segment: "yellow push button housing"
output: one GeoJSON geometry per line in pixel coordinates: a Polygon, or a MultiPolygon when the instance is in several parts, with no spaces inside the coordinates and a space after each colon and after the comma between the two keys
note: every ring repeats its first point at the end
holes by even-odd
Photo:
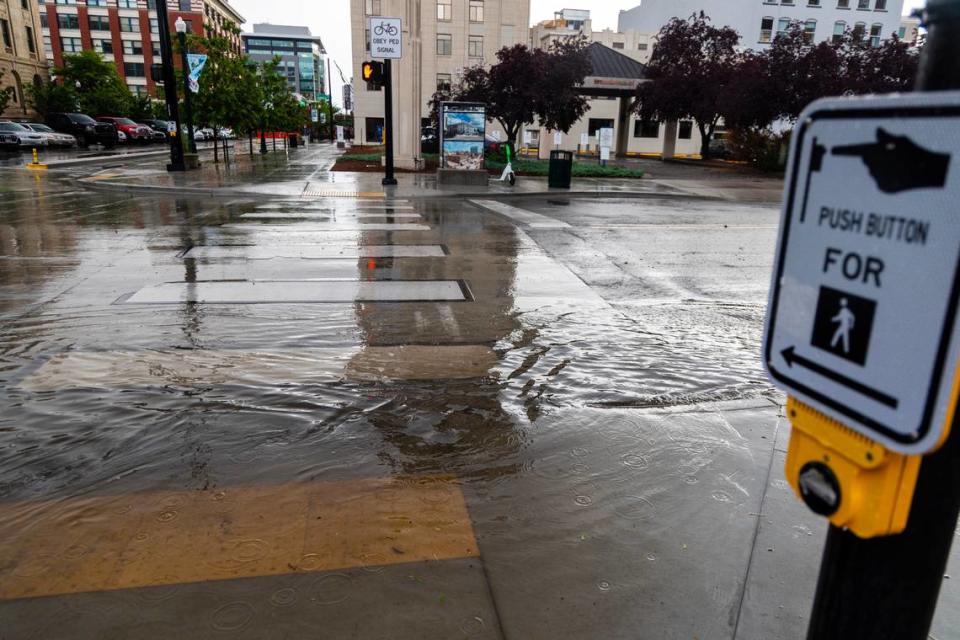
{"type": "Polygon", "coordinates": [[[814,512],[828,517],[833,525],[848,529],[862,539],[901,533],[906,526],[922,457],[895,453],[791,397],[786,405],[792,428],[786,463],[786,477],[797,494],[814,512]]]}

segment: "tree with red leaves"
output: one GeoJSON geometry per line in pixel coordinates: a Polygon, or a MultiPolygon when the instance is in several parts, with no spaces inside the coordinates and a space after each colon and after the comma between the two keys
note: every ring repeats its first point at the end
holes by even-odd
{"type": "Polygon", "coordinates": [[[440,102],[451,100],[483,103],[487,105],[487,120],[499,122],[507,134],[507,140],[516,143],[523,125],[536,121],[549,129],[566,132],[588,111],[588,100],[577,91],[591,70],[583,40],[574,39],[555,44],[549,51],[537,49],[533,50],[522,44],[502,48],[496,55],[499,61],[488,69],[478,65],[465,69],[459,83],[448,91],[439,91],[433,95],[429,104],[433,121],[437,121],[440,102]]]}
{"type": "Polygon", "coordinates": [[[736,48],[740,36],[731,27],[714,27],[702,12],[685,20],[674,18],[661,29],[647,69],[647,81],[638,86],[636,111],[641,118],[649,120],[668,120],[693,119],[701,135],[701,157],[709,157],[709,143],[722,116],[721,101],[736,67],[738,56],[736,48]]]}

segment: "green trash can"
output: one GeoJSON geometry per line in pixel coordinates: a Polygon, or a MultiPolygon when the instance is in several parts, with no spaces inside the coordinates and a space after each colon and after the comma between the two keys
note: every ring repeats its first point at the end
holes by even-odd
{"type": "Polygon", "coordinates": [[[571,185],[571,180],[573,157],[573,151],[553,150],[550,153],[549,165],[548,184],[549,188],[562,188],[569,189],[571,185]]]}

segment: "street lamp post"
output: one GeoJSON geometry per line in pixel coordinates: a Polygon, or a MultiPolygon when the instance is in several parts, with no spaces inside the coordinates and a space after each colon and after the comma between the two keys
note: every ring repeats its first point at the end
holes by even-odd
{"type": "Polygon", "coordinates": [[[170,36],[167,0],[156,0],[156,7],[161,56],[161,63],[164,85],[164,90],[169,118],[175,122],[175,132],[169,135],[171,163],[167,165],[167,171],[185,171],[183,148],[180,139],[181,124],[178,105],[173,60],[172,44],[170,36]]]}
{"type": "Polygon", "coordinates": [[[181,51],[181,60],[184,77],[184,97],[189,149],[191,154],[197,154],[197,150],[194,132],[191,93],[189,84],[190,72],[187,48],[186,35],[187,25],[183,18],[179,16],[175,22],[175,29],[177,33],[178,41],[181,51]]]}

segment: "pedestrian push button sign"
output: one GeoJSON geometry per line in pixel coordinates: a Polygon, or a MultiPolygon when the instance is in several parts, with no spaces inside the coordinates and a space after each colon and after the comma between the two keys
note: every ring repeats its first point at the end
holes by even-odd
{"type": "Polygon", "coordinates": [[[958,361],[957,305],[960,294],[960,91],[879,98],[830,99],[814,102],[800,118],[795,128],[764,340],[764,363],[774,384],[836,420],[899,453],[918,454],[932,451],[945,436],[954,403],[958,361]]]}

